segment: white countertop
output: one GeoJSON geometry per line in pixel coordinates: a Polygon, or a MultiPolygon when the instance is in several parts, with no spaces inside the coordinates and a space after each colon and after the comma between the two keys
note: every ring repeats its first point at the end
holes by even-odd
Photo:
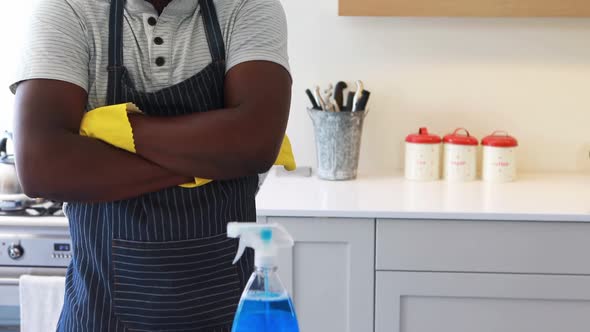
{"type": "MultiPolygon", "coordinates": [[[[299,177],[278,177],[272,170],[257,196],[257,212],[258,216],[307,217],[381,218],[406,219],[502,220],[515,221],[559,221],[590,222],[590,174],[532,173],[521,175],[517,182],[504,184],[490,184],[479,181],[469,183],[423,182],[406,181],[402,175],[365,176],[361,175],[356,181],[335,182],[319,180],[315,175],[307,178],[299,177]]],[[[0,217],[1,226],[38,226],[64,228],[68,226],[67,219],[63,217],[0,217]]]]}
{"type": "Polygon", "coordinates": [[[381,176],[360,176],[356,181],[337,182],[323,181],[314,176],[310,177],[278,177],[273,169],[257,195],[258,216],[307,217],[391,218],[396,219],[436,219],[534,221],[561,221],[590,222],[590,174],[564,174],[560,173],[521,174],[517,182],[504,184],[491,184],[480,181],[468,183],[448,183],[444,181],[430,182],[416,182],[406,181],[401,174],[381,176]]]}

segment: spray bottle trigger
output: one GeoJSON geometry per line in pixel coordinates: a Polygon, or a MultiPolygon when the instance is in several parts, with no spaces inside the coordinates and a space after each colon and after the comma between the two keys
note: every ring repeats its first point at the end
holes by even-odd
{"type": "Polygon", "coordinates": [[[244,252],[246,248],[246,246],[242,240],[240,239],[238,248],[237,253],[232,264],[236,264],[240,259],[244,252]]]}

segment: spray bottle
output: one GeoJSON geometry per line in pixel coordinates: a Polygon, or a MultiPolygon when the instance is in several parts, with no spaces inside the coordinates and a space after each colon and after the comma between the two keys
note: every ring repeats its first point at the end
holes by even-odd
{"type": "Polygon", "coordinates": [[[277,270],[276,257],[278,248],[288,248],[293,246],[294,241],[285,229],[277,224],[229,223],[227,231],[229,238],[240,238],[238,251],[235,259],[234,264],[239,260],[247,247],[253,248],[255,252],[255,271],[251,276],[243,293],[233,323],[232,332],[299,332],[299,329],[295,312],[290,296],[278,277],[277,270]]]}

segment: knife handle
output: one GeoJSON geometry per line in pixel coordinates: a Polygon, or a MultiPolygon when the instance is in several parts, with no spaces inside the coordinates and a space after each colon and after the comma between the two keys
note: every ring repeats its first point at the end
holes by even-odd
{"type": "Polygon", "coordinates": [[[354,96],[354,92],[350,91],[349,90],[347,97],[347,102],[345,106],[344,105],[343,110],[348,111],[352,111],[353,105],[354,96]]]}
{"type": "Polygon", "coordinates": [[[340,80],[336,85],[334,89],[334,98],[336,103],[340,109],[343,109],[343,94],[344,90],[349,86],[344,82],[340,80]]]}
{"type": "Polygon", "coordinates": [[[370,92],[366,90],[365,89],[362,93],[361,97],[358,101],[355,108],[358,111],[363,111],[366,109],[370,96],[370,92]]]}
{"type": "Polygon", "coordinates": [[[320,107],[317,102],[311,90],[310,89],[306,89],[306,91],[305,91],[308,97],[309,98],[312,105],[313,109],[318,110],[320,109],[320,107]]]}

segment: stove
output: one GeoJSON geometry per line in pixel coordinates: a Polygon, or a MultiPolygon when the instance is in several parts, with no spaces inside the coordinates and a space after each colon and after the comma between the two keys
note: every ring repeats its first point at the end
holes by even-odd
{"type": "Polygon", "coordinates": [[[45,202],[41,202],[37,204],[25,205],[22,203],[15,204],[10,202],[10,209],[2,208],[8,206],[5,200],[3,203],[0,203],[0,217],[5,216],[23,216],[34,217],[55,216],[62,217],[64,216],[63,207],[63,203],[50,201],[45,202]]]}
{"type": "Polygon", "coordinates": [[[26,209],[15,211],[0,211],[0,331],[19,331],[20,322],[19,299],[19,278],[23,275],[56,276],[64,276],[72,257],[73,250],[70,237],[67,219],[63,214],[61,204],[57,203],[47,203],[41,206],[32,206],[26,209]]]}

